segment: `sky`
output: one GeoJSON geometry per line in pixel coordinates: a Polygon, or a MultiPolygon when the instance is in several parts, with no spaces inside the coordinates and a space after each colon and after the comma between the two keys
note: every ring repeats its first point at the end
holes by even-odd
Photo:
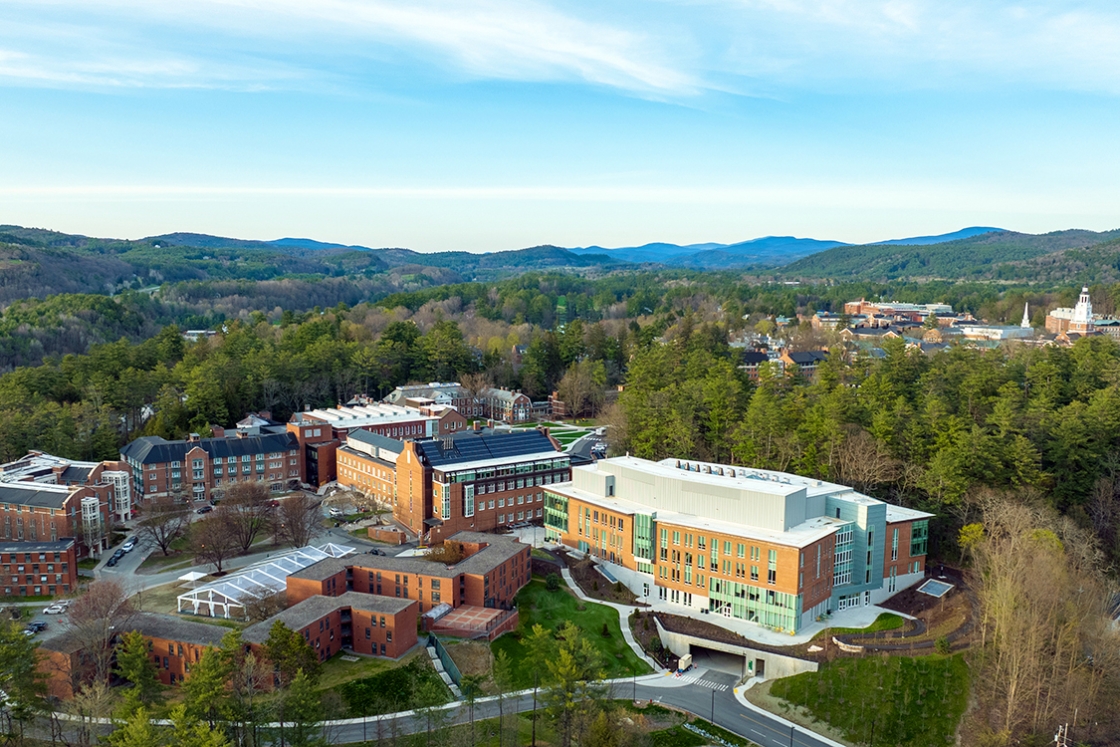
{"type": "Polygon", "coordinates": [[[348,244],[433,250],[497,251],[544,244],[626,246],[654,241],[731,243],[769,234],[858,242],[940,233],[978,224],[1036,233],[1069,228],[1120,228],[1120,4],[1103,0],[1028,2],[944,0],[686,0],[587,2],[523,0],[0,0],[0,222],[127,239],[184,230],[258,240],[294,236],[348,244]]]}

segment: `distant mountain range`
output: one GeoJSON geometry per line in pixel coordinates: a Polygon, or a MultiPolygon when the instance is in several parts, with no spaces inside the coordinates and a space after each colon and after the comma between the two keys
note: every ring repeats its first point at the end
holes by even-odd
{"type": "Polygon", "coordinates": [[[895,239],[863,245],[809,238],[771,236],[736,243],[652,244],[621,248],[543,246],[488,253],[452,252],[422,253],[402,248],[370,248],[291,237],[267,241],[228,238],[195,233],[172,233],[135,240],[95,238],[34,228],[0,225],[0,305],[16,299],[68,292],[106,292],[192,280],[265,280],[289,277],[363,277],[395,288],[416,289],[434,284],[493,280],[532,271],[610,271],[632,269],[732,270],[788,280],[977,280],[1028,283],[1120,282],[1120,231],[1100,232],[1073,230],[1034,235],[986,227],[972,227],[946,234],[895,239]]]}
{"type": "MultiPolygon", "coordinates": [[[[852,246],[846,242],[787,236],[769,236],[731,244],[707,243],[680,245],[665,243],[652,243],[633,247],[605,248],[600,246],[580,247],[569,249],[575,254],[601,254],[616,260],[634,263],[656,263],[668,266],[696,269],[728,269],[759,265],[783,265],[800,258],[838,247],[852,246]]],[[[1003,230],[990,227],[970,227],[946,234],[890,240],[876,243],[886,245],[933,245],[1003,230]]]]}

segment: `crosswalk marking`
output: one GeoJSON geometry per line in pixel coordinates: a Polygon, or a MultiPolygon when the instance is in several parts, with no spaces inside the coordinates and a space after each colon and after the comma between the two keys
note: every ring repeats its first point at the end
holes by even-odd
{"type": "Polygon", "coordinates": [[[698,675],[688,675],[677,678],[687,684],[695,684],[710,688],[717,691],[725,691],[728,689],[728,685],[711,682],[703,679],[698,675]]]}

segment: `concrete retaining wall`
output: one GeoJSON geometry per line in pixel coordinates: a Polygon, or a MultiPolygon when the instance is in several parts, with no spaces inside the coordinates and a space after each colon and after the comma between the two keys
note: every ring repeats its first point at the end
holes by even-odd
{"type": "Polygon", "coordinates": [[[817,662],[739,645],[716,641],[666,630],[655,617],[658,632],[664,646],[679,657],[692,652],[692,645],[744,657],[743,676],[755,676],[761,670],[763,679],[771,680],[802,673],[818,671],[819,666],[817,662]]]}

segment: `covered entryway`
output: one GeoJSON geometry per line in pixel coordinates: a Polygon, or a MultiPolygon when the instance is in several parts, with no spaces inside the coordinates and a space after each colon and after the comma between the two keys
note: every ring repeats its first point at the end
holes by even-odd
{"type": "Polygon", "coordinates": [[[697,669],[717,671],[733,675],[739,679],[747,674],[746,656],[721,651],[693,644],[689,647],[693,658],[693,664],[697,669]]]}

